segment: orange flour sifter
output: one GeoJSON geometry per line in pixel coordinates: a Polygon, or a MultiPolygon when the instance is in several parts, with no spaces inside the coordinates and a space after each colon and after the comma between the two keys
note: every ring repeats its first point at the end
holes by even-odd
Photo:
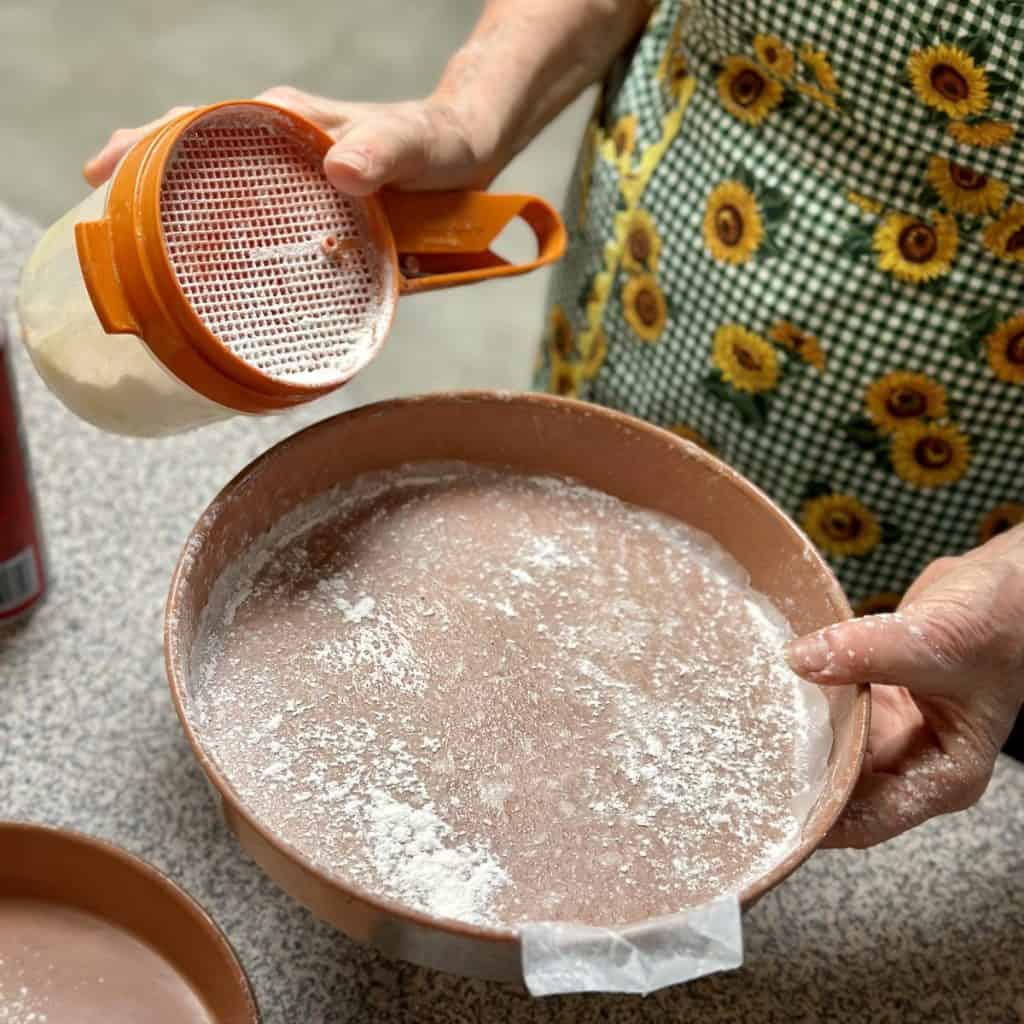
{"type": "Polygon", "coordinates": [[[567,240],[559,215],[539,197],[478,192],[382,192],[366,199],[343,195],[330,184],[321,168],[331,137],[295,113],[258,101],[232,101],[193,110],[155,130],[131,149],[109,181],[47,231],[26,265],[17,299],[23,334],[36,368],[52,390],[73,412],[105,430],[142,436],[171,434],[240,413],[267,414],[318,398],[340,387],[376,356],[389,332],[398,296],[530,271],[561,257],[567,240]],[[532,228],[538,247],[536,259],[515,265],[492,252],[490,245],[516,217],[532,228]]]}

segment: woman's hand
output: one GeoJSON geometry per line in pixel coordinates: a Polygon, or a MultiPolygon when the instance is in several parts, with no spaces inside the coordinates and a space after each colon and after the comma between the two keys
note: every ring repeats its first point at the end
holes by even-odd
{"type": "MultiPolygon", "coordinates": [[[[484,139],[473,138],[453,106],[437,99],[386,104],[347,103],[331,100],[289,87],[276,87],[256,97],[304,116],[328,133],[335,143],[325,159],[325,172],[332,183],[343,192],[354,195],[370,194],[385,185],[423,189],[485,188],[500,168],[496,155],[484,139]]],[[[160,118],[137,129],[117,129],[102,150],[85,165],[84,177],[95,188],[108,178],[122,157],[135,142],[161,125],[187,111],[187,107],[176,107],[160,118]]]]}
{"type": "Polygon", "coordinates": [[[872,720],[866,760],[854,796],[824,845],[835,847],[868,847],[897,835],[937,815],[966,809],[979,799],[987,786],[996,757],[1011,730],[1024,698],[1024,527],[1015,528],[963,556],[936,561],[915,581],[895,614],[871,616],[844,622],[793,642],[788,657],[795,672],[822,686],[872,683],[872,720]]]}

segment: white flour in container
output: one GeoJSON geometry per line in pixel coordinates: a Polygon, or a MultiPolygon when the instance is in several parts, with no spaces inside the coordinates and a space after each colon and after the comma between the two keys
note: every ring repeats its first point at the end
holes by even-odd
{"type": "Polygon", "coordinates": [[[204,617],[188,709],[204,747],[253,816],[318,867],[341,879],[436,916],[503,928],[533,920],[571,920],[594,925],[624,924],[672,913],[744,887],[779,863],[799,842],[802,815],[818,790],[830,741],[824,696],[788,670],[782,652],[791,630],[766,598],[749,589],[744,571],[708,537],[684,525],[571,482],[451,464],[367,475],[291,514],[221,577],[204,617]]]}

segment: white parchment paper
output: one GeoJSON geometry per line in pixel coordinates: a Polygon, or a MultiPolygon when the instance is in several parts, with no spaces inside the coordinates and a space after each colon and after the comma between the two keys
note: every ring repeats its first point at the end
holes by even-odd
{"type": "Polygon", "coordinates": [[[743,961],[742,931],[739,898],[727,895],[696,909],[620,929],[597,928],[571,924],[528,924],[521,929],[523,975],[528,989],[533,996],[586,992],[614,992],[646,995],[661,988],[689,981],[705,975],[739,967],[743,961]]]}

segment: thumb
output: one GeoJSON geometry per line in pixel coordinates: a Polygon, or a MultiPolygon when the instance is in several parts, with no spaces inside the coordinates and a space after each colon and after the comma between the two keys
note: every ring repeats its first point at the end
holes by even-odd
{"type": "Polygon", "coordinates": [[[427,167],[430,142],[414,121],[376,114],[353,124],[327,154],[324,164],[326,176],[339,191],[356,196],[368,195],[389,184],[397,183],[420,176],[427,167]]]}
{"type": "Polygon", "coordinates": [[[915,621],[912,614],[900,612],[862,617],[837,624],[795,640],[787,649],[787,658],[793,671],[812,682],[824,685],[881,684],[905,687],[919,694],[941,696],[955,695],[961,686],[956,659],[947,654],[932,638],[934,631],[915,621]]]}

